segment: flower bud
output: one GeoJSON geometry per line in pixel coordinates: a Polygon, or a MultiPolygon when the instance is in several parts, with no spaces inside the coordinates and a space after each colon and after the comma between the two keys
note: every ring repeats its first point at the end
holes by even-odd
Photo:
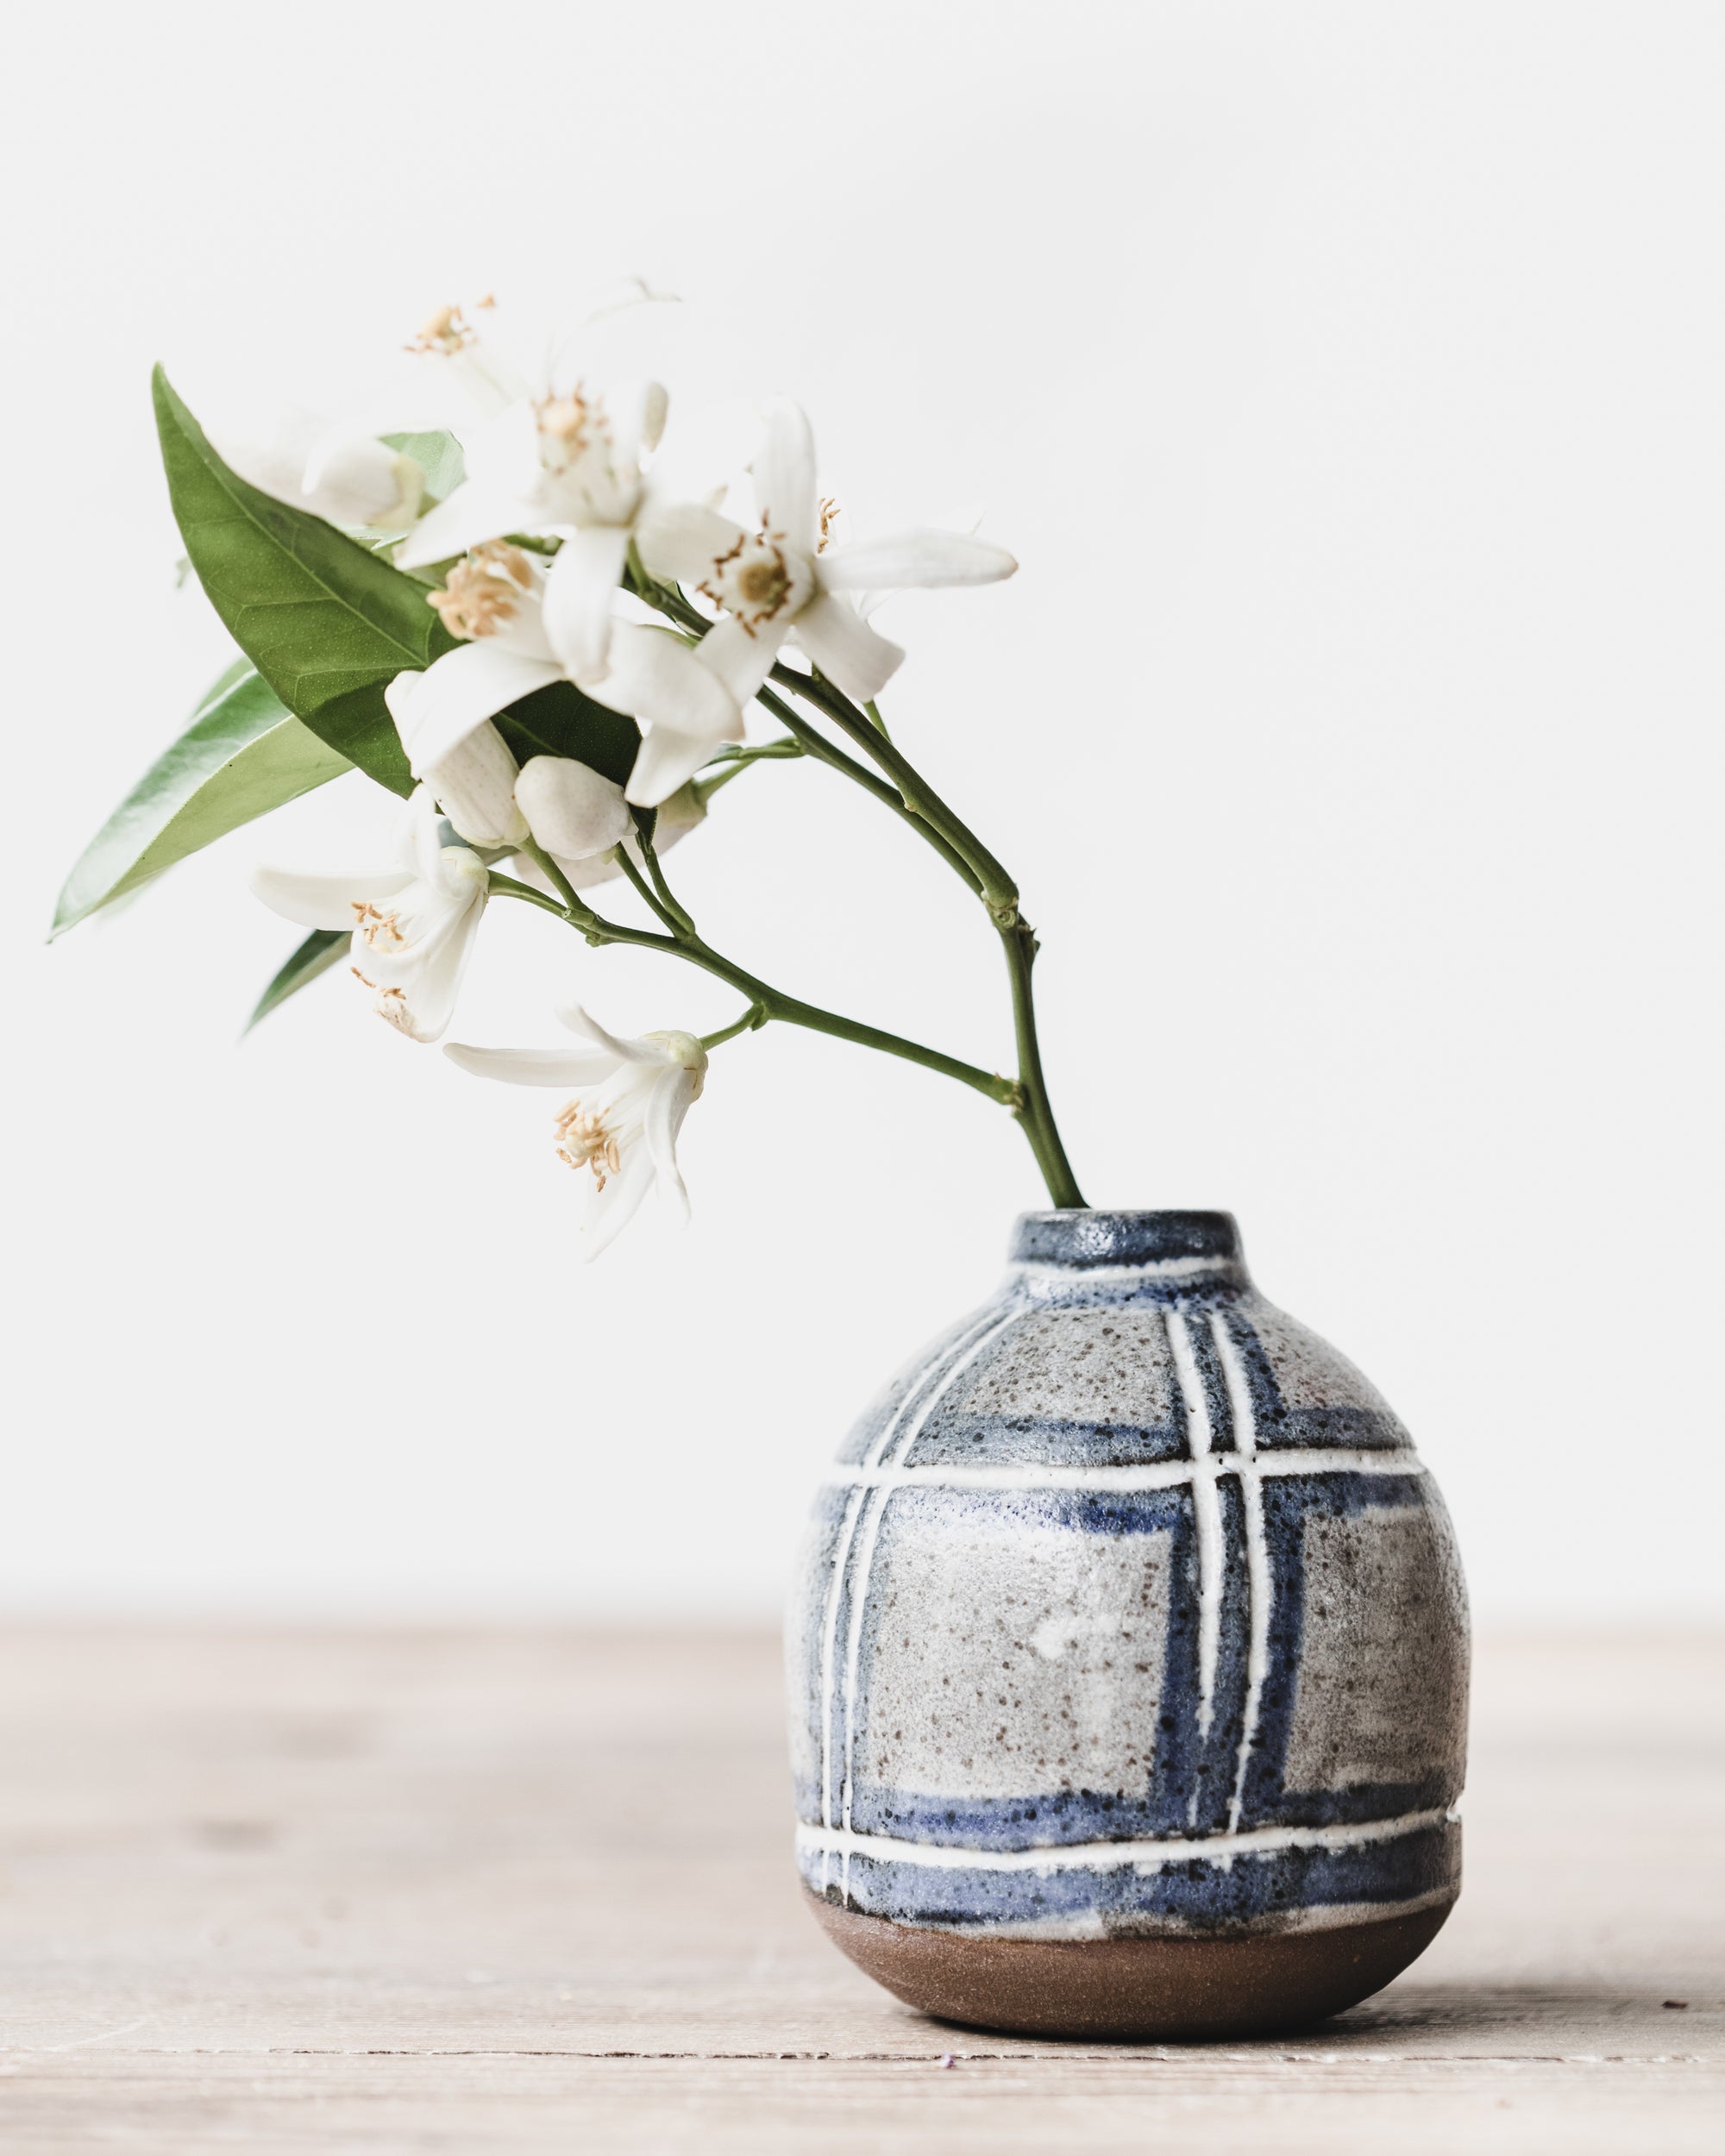
{"type": "Polygon", "coordinates": [[[539,845],[555,857],[579,860],[607,852],[632,830],[632,819],[621,787],[586,765],[569,758],[542,755],[531,759],[522,770],[515,785],[515,799],[539,845]]]}
{"type": "Polygon", "coordinates": [[[472,730],[424,774],[427,785],[458,835],[470,844],[487,848],[517,845],[528,835],[529,821],[514,797],[520,776],[514,758],[496,727],[488,719],[472,730]]]}
{"type": "Polygon", "coordinates": [[[361,437],[331,437],[321,443],[308,458],[301,490],[302,504],[334,523],[387,530],[405,530],[418,519],[425,489],[425,472],[412,457],[394,451],[380,441],[361,437]]]}
{"type": "Polygon", "coordinates": [[[342,526],[395,530],[410,527],[421,513],[426,478],[418,462],[379,440],[341,429],[296,406],[254,409],[225,423],[218,416],[207,429],[211,442],[232,469],[260,492],[342,526]]]}

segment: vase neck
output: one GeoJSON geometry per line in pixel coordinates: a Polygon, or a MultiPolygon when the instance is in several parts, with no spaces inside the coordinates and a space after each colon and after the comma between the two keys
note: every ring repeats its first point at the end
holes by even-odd
{"type": "Polygon", "coordinates": [[[1018,1217],[1009,1246],[1009,1258],[1015,1264],[1083,1274],[1102,1269],[1225,1272],[1245,1281],[1243,1251],[1234,1216],[1221,1212],[1070,1210],[1027,1213],[1018,1217]]]}

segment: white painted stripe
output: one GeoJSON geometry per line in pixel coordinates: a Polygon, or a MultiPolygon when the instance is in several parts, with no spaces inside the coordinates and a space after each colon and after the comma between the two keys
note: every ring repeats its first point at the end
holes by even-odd
{"type": "Polygon", "coordinates": [[[1108,1264],[1087,1267],[1026,1261],[1017,1262],[1009,1266],[1007,1279],[1032,1285],[1053,1283],[1076,1288],[1090,1282],[1113,1284],[1145,1280],[1198,1278],[1242,1270],[1239,1257],[1205,1256],[1165,1258],[1133,1264],[1108,1264]]]}
{"type": "MultiPolygon", "coordinates": [[[[1214,1686],[1219,1658],[1224,1553],[1220,1507],[1216,1485],[1216,1463],[1209,1458],[1214,1437],[1207,1397],[1183,1312],[1171,1307],[1164,1313],[1164,1320],[1186,1418],[1197,1558],[1198,1634],[1198,1725],[1201,1736],[1207,1737],[1213,1721],[1214,1686]]],[[[1192,1823],[1195,1823],[1197,1792],[1194,1790],[1192,1823]]]]}
{"type": "Polygon", "coordinates": [[[836,1645],[839,1608],[849,1553],[857,1514],[865,1501],[864,1492],[858,1488],[848,1500],[835,1550],[824,1614],[821,1680],[823,1710],[821,1771],[823,1825],[832,1827],[831,1761],[836,1645]]]}
{"type": "Polygon", "coordinates": [[[1249,1385],[1237,1347],[1220,1312],[1212,1308],[1208,1314],[1208,1322],[1223,1373],[1233,1425],[1233,1451],[1251,1459],[1257,1454],[1256,1426],[1249,1385]]]}
{"type": "MultiPolygon", "coordinates": [[[[1016,1463],[977,1464],[934,1463],[908,1466],[834,1466],[825,1478],[826,1486],[875,1489],[927,1488],[967,1490],[1053,1490],[1127,1492],[1182,1487],[1192,1479],[1194,1463],[1185,1458],[1117,1466],[1016,1463]]],[[[1260,1476],[1292,1476],[1346,1473],[1404,1476],[1424,1472],[1423,1464],[1412,1447],[1373,1450],[1302,1449],[1261,1452],[1249,1458],[1229,1453],[1210,1455],[1215,1474],[1235,1473],[1245,1468],[1260,1476]]]]}
{"type": "MultiPolygon", "coordinates": [[[[841,1814],[843,1829],[850,1827],[855,1725],[862,1633],[866,1614],[869,1584],[881,1520],[890,1498],[890,1491],[881,1488],[870,1499],[851,1587],[850,1621],[844,1681],[844,1727],[841,1814]]],[[[1016,1307],[992,1319],[925,1393],[913,1416],[906,1423],[885,1464],[900,1467],[935,1409],[980,1355],[1025,1313],[1016,1307]]],[[[843,1888],[849,1894],[850,1856],[847,1851],[843,1858],[843,1888]]],[[[826,1719],[831,1720],[830,1692],[826,1719]]]]}
{"type": "Polygon", "coordinates": [[[1390,1819],[1319,1827],[1273,1827],[1209,1836],[1050,1845],[1019,1850],[987,1850],[919,1843],[798,1823],[795,1843],[801,1852],[831,1852],[933,1869],[1022,1872],[1135,1867],[1153,1871],[1170,1864],[1208,1862],[1230,1866],[1239,1858],[1276,1855],[1295,1849],[1341,1850],[1388,1841],[1458,1821],[1455,1809],[1436,1808],[1390,1819]]]}
{"type": "MultiPolygon", "coordinates": [[[[838,1615],[858,1515],[865,1501],[858,1484],[858,1495],[848,1503],[836,1544],[824,1616],[821,1677],[822,1723],[820,1758],[823,1820],[827,1827],[832,1826],[833,1781],[831,1770],[832,1720],[836,1693],[836,1666],[838,1615]]],[[[925,1386],[932,1381],[934,1373],[924,1370],[911,1385],[867,1455],[869,1465],[878,1463],[925,1386]]],[[[968,1340],[974,1340],[995,1322],[992,1308],[972,1323],[968,1340]]],[[[837,1477],[829,1476],[826,1486],[832,1486],[837,1477]]],[[[969,1344],[962,1332],[959,1342],[969,1344]]]]}
{"type": "MultiPolygon", "coordinates": [[[[1452,1883],[1415,1896],[1378,1902],[1318,1904],[1277,1911],[1257,1921],[1259,1931],[1273,1930],[1278,1935],[1337,1928],[1410,1915],[1455,1901],[1458,1888],[1452,1883]]],[[[1068,1916],[944,1924],[911,1920],[911,1928],[945,1932],[960,1938],[1076,1940],[1100,1939],[1110,1935],[1101,1911],[1094,1906],[1068,1916]]],[[[1130,1936],[1175,1940],[1211,1935],[1206,1924],[1166,1919],[1146,1930],[1140,1914],[1130,1936]]]]}
{"type": "Polygon", "coordinates": [[[1269,1639],[1272,1580],[1257,1452],[1255,1417],[1248,1378],[1236,1344],[1220,1312],[1211,1311],[1208,1319],[1229,1398],[1245,1520],[1249,1604],[1247,1686],[1228,1820],[1229,1832],[1239,1830],[1245,1781],[1269,1666],[1269,1639]]]}

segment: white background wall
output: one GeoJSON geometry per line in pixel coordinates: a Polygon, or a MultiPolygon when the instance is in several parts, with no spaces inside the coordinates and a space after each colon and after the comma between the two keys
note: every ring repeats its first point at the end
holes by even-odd
{"type": "MultiPolygon", "coordinates": [[[[900,736],[1019,874],[1045,943],[1040,981],[1056,1100],[1095,1203],[1232,1206],[1266,1290],[1349,1351],[1397,1403],[1448,1489],[1485,1611],[1654,1613],[1719,1602],[1717,860],[1725,322],[1718,272],[1725,15],[1709,4],[865,5],[216,6],[35,12],[12,33],[6,611],[12,1425],[0,1514],[0,1600],[21,1608],[747,1614],[768,1611],[817,1467],[875,1383],[995,1278],[1012,1212],[1038,1199],[1029,1156],[1006,1119],[938,1079],[783,1030],[723,1050],[686,1135],[693,1232],[646,1226],[584,1270],[541,1096],[482,1087],[386,1031],[338,975],[235,1047],[245,1010],[296,934],[246,895],[248,862],[319,852],[364,806],[323,795],[179,870],[120,917],[40,947],[59,876],[223,661],[223,636],[195,593],[180,595],[146,389],[157,355],[196,390],[372,363],[442,301],[485,291],[556,303],[631,271],[689,296],[743,348],[737,373],[811,405],[830,485],[885,528],[975,500],[1025,566],[1009,587],[910,603],[886,622],[913,652],[888,704],[900,736]]],[[[928,855],[826,774],[804,764],[740,780],[674,865],[708,934],[773,979],[993,1064],[1010,1053],[1003,985],[985,923],[928,855]]],[[[575,992],[618,1027],[724,1023],[724,991],[496,907],[456,1033],[484,1041],[550,1041],[549,1001],[575,992]]]]}

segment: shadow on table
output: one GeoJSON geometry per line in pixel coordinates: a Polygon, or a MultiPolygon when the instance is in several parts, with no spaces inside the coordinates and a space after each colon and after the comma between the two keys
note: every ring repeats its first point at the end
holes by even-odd
{"type": "MultiPolygon", "coordinates": [[[[1165,2039],[1149,2043],[1086,2035],[1066,2040],[1016,2037],[1011,2042],[1054,2053],[1103,2050],[1118,2053],[1181,2051],[1372,2053],[1385,2049],[1452,2059],[1485,2057],[1564,2059],[1669,2056],[1716,2049],[1725,2029],[1725,2000],[1716,1990],[1692,1986],[1664,1996],[1647,1985],[1454,1984],[1402,1985],[1338,2015],[1308,2026],[1257,2036],[1165,2039]]],[[[967,2054],[990,2032],[902,2009],[906,2021],[932,2031],[952,2031],[968,2037],[967,2054]]]]}
{"type": "Polygon", "coordinates": [[[1525,2043],[1548,2037],[1553,2052],[1600,2049],[1610,2039],[1632,2041],[1634,2048],[1684,2049],[1702,2025],[1716,2033],[1720,2016],[1720,1999],[1684,1986],[1665,1995],[1650,1987],[1598,1984],[1404,1984],[1304,2033],[1329,2043],[1370,2043],[1387,2037],[1433,2040],[1448,2051],[1462,2038],[1496,2043],[1512,2036],[1525,2043]]]}

